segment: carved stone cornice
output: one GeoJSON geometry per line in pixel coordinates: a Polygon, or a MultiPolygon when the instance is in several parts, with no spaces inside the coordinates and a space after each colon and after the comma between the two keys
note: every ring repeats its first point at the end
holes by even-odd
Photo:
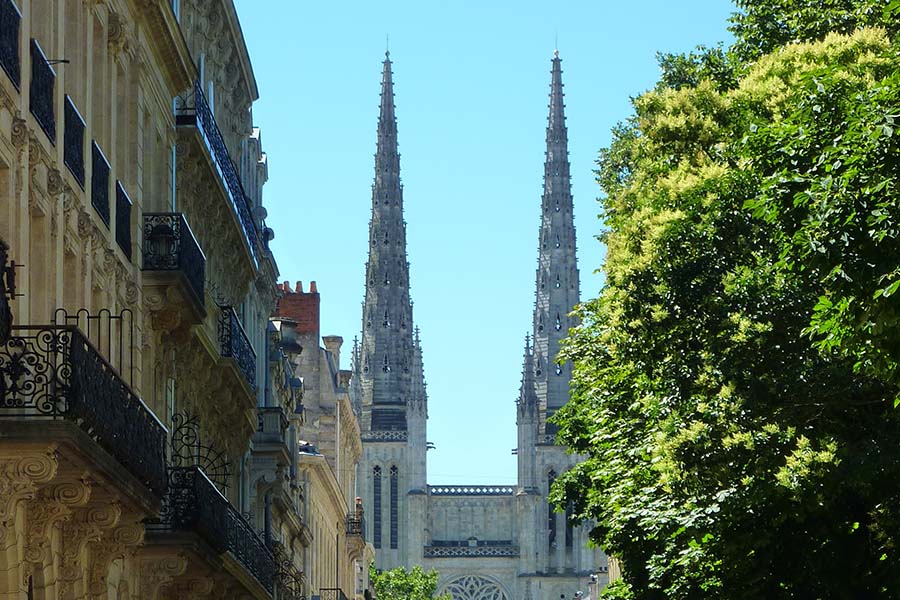
{"type": "Polygon", "coordinates": [[[36,565],[49,564],[52,560],[50,553],[51,535],[54,526],[70,517],[74,508],[85,506],[90,499],[92,482],[88,478],[48,485],[41,489],[37,495],[26,503],[26,516],[27,522],[24,553],[25,561],[36,565]]]}
{"type": "Polygon", "coordinates": [[[19,502],[33,498],[39,486],[49,482],[55,477],[58,469],[58,460],[54,447],[43,452],[23,453],[23,455],[11,457],[7,456],[0,457],[0,527],[0,532],[11,523],[19,502]]]}
{"type": "Polygon", "coordinates": [[[121,515],[121,506],[117,503],[109,502],[102,505],[75,509],[71,518],[63,522],[61,529],[61,548],[59,560],[59,600],[74,600],[76,590],[86,574],[86,566],[82,560],[88,542],[98,542],[105,532],[117,524],[121,515]]]}
{"type": "Polygon", "coordinates": [[[129,514],[120,518],[116,526],[104,532],[100,540],[89,545],[90,553],[90,566],[88,572],[87,589],[92,596],[97,598],[104,597],[107,589],[107,580],[110,567],[113,561],[119,558],[123,558],[130,548],[135,548],[143,542],[144,530],[141,514],[129,514]]]}
{"type": "Polygon", "coordinates": [[[143,555],[140,560],[140,569],[139,592],[137,597],[148,600],[156,600],[159,596],[161,587],[186,572],[189,564],[188,558],[181,554],[176,555],[150,556],[143,555]]]}

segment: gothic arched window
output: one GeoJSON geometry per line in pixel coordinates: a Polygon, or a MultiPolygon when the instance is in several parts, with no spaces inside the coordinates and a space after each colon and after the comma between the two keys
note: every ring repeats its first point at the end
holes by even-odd
{"type": "Polygon", "coordinates": [[[382,518],[382,473],[380,465],[373,468],[373,544],[375,548],[381,548],[382,518]]]}
{"type": "MultiPolygon", "coordinates": [[[[556,516],[553,504],[548,501],[548,548],[553,550],[556,546],[556,536],[557,532],[556,521],[556,516]]],[[[556,472],[551,469],[548,474],[548,494],[556,477],[556,472]]]]}
{"type": "Polygon", "coordinates": [[[498,584],[483,577],[475,575],[467,575],[450,582],[445,588],[444,593],[448,594],[455,600],[507,600],[507,596],[498,584]]]}
{"type": "Polygon", "coordinates": [[[390,549],[398,549],[398,526],[399,522],[398,505],[399,486],[398,477],[398,468],[392,465],[389,472],[390,474],[390,549]]]}

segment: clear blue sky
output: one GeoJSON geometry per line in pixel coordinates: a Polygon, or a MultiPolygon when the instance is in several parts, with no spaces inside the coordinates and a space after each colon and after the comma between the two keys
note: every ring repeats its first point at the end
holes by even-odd
{"type": "Polygon", "coordinates": [[[415,319],[421,330],[429,398],[428,439],[436,445],[428,461],[429,483],[515,484],[515,405],[521,375],[523,338],[531,326],[551,57],[556,38],[563,65],[582,300],[598,295],[603,249],[594,237],[601,231],[596,200],[600,193],[592,173],[598,150],[609,144],[611,126],[631,114],[629,98],[652,86],[658,76],[656,51],[674,52],[728,39],[726,20],[734,8],[727,0],[568,1],[478,1],[302,2],[294,0],[235,0],[261,95],[253,110],[269,160],[269,181],[263,192],[282,280],[316,281],[322,297],[322,333],[344,336],[343,368],[348,368],[350,344],[360,330],[381,71],[386,35],[390,35],[415,319]]]}

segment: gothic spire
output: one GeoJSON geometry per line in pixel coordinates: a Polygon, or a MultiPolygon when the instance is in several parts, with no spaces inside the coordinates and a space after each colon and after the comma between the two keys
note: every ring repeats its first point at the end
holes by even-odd
{"type": "Polygon", "coordinates": [[[537,398],[535,392],[534,365],[532,344],[530,335],[526,335],[523,363],[522,379],[520,389],[519,398],[517,402],[520,414],[531,413],[537,408],[537,398]]]}
{"type": "Polygon", "coordinates": [[[363,307],[362,333],[354,375],[359,383],[357,390],[364,431],[407,431],[407,406],[416,400],[424,386],[414,379],[423,377],[417,363],[420,358],[413,335],[412,305],[409,292],[409,269],[406,252],[406,225],[403,218],[403,191],[401,182],[393,85],[391,56],[386,52],[383,64],[375,162],[375,175],[372,190],[372,208],[369,235],[369,252],[366,267],[366,289],[363,307]]]}
{"type": "Polygon", "coordinates": [[[555,51],[551,64],[551,77],[544,171],[538,266],[536,276],[536,297],[534,319],[534,372],[536,389],[544,420],[567,401],[572,365],[556,365],[556,357],[560,349],[560,342],[575,323],[569,315],[579,299],[579,276],[576,259],[576,244],[567,143],[561,63],[558,51],[555,51]]]}

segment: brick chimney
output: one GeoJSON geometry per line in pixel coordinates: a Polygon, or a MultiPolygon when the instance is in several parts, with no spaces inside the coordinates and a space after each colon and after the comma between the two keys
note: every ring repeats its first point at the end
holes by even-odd
{"type": "Polygon", "coordinates": [[[316,282],[310,282],[310,292],[304,292],[302,282],[298,281],[292,291],[290,285],[287,281],[278,287],[282,293],[277,303],[274,316],[297,322],[296,333],[303,335],[313,335],[318,339],[320,328],[320,296],[317,290],[316,282]]]}

